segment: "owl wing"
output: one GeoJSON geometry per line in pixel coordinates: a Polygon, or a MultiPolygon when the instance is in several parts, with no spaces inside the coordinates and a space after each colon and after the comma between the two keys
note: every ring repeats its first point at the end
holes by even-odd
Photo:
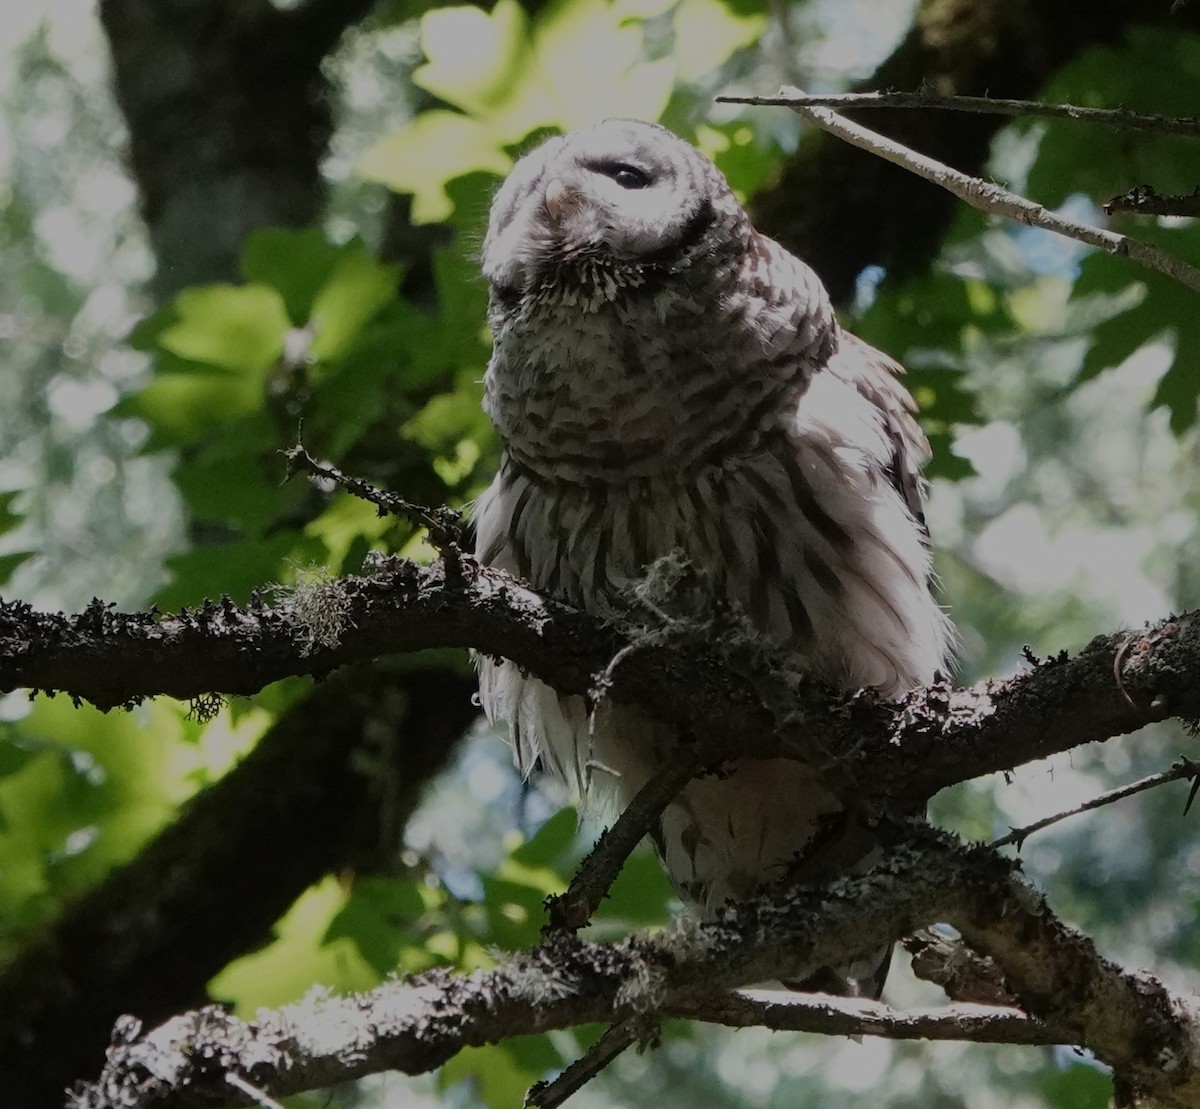
{"type": "Polygon", "coordinates": [[[899,379],[906,372],[899,363],[851,333],[843,330],[836,358],[838,364],[835,370],[846,374],[859,392],[877,410],[885,440],[890,446],[890,457],[884,460],[884,473],[908,508],[913,518],[927,535],[924,513],[924,480],[921,472],[932,456],[930,445],[915,416],[916,404],[899,379]]]}

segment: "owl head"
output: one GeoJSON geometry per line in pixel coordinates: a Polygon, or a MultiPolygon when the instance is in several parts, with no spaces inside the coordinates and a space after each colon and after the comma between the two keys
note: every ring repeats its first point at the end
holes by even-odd
{"type": "Polygon", "coordinates": [[[483,271],[496,295],[518,297],[580,284],[612,293],[623,286],[643,284],[653,272],[676,273],[742,245],[751,233],[749,222],[718,169],[703,154],[659,125],[627,120],[611,120],[549,140],[520,159],[494,199],[483,250],[483,271]]]}

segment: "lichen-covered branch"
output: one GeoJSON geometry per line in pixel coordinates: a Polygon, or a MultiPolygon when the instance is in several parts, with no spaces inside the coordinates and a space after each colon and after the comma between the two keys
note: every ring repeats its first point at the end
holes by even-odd
{"type": "Polygon", "coordinates": [[[684,639],[649,643],[617,656],[639,632],[619,629],[533,592],[507,574],[465,560],[449,584],[440,564],[424,567],[396,559],[371,577],[339,579],[274,606],[214,602],[178,615],[114,612],[98,601],[76,616],[36,612],[23,603],[0,603],[0,692],[23,687],[70,694],[108,709],[159,693],[185,698],[204,693],[249,694],[286,675],[324,675],[347,663],[434,647],[466,647],[510,658],[565,693],[592,694],[596,674],[605,673],[603,696],[646,706],[685,735],[704,735],[716,756],[792,756],[820,767],[841,796],[862,796],[866,805],[899,810],[959,781],[1014,767],[1088,742],[1104,740],[1170,717],[1200,718],[1200,622],[1193,614],[1170,618],[1139,633],[1096,637],[1079,655],[1048,660],[1015,676],[956,691],[944,682],[916,691],[894,706],[868,694],[840,694],[769,666],[729,636],[723,647],[684,639]],[[339,615],[339,629],[315,643],[307,627],[333,608],[339,615]]]}
{"type": "MultiPolygon", "coordinates": [[[[1200,1095],[1199,1041],[1192,1007],[1152,978],[1127,973],[1099,956],[1089,940],[1060,922],[1011,864],[987,849],[963,847],[940,833],[912,827],[908,841],[890,851],[871,873],[826,887],[793,889],[727,909],[717,920],[612,944],[587,944],[560,934],[493,970],[467,975],[436,972],[355,997],[313,999],[248,1023],[211,1008],[176,1018],[143,1036],[125,1027],[98,1082],[78,1094],[77,1109],[198,1106],[231,1094],[224,1075],[235,1072],[275,1097],[390,1068],[415,1074],[439,1066],[464,1047],[587,1022],[636,1019],[646,1025],[678,1015],[737,1024],[756,1001],[725,993],[760,979],[800,977],[826,961],[870,949],[929,919],[947,919],[1002,965],[1028,1018],[1003,1010],[983,1016],[974,1010],[959,1014],[960,1038],[1077,1043],[1091,1049],[1133,1088],[1168,1105],[1192,1105],[1200,1095]]],[[[891,1014],[882,1006],[831,1005],[824,998],[768,1009],[778,1024],[846,1034],[944,1035],[952,1018],[891,1014]]]]}

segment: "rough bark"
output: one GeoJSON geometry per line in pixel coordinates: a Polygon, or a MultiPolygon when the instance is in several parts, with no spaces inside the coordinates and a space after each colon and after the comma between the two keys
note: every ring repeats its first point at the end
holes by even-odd
{"type": "Polygon", "coordinates": [[[796,757],[823,768],[836,792],[900,811],[949,785],[1133,730],[1165,718],[1200,718],[1200,621],[1193,614],[1169,618],[1140,632],[1098,637],[1076,656],[1043,660],[1024,673],[958,691],[941,682],[892,705],[866,694],[834,693],[762,660],[760,647],[722,629],[619,628],[534,593],[508,574],[460,558],[449,576],[442,562],[425,568],[398,558],[372,577],[334,580],[325,585],[325,609],[340,613],[336,645],[313,645],[308,617],[290,605],[244,610],[227,602],[178,616],[114,613],[98,602],[78,617],[39,613],[22,604],[0,604],[0,693],[25,686],[82,697],[105,709],[159,693],[185,698],[207,693],[248,694],[286,676],[327,673],[341,664],[434,647],[468,647],[512,659],[563,692],[604,696],[645,706],[686,735],[702,735],[718,754],[796,757]]]}
{"type": "MultiPolygon", "coordinates": [[[[743,903],[689,930],[634,937],[615,944],[587,944],[560,936],[491,970],[467,976],[437,971],[357,997],[302,1003],[247,1024],[211,1008],[182,1016],[142,1037],[133,1025],[124,1029],[99,1080],[79,1094],[78,1109],[184,1109],[221,1099],[252,1105],[251,1096],[231,1097],[229,1073],[274,1097],[386,1069],[417,1073],[436,1068],[463,1047],[597,1020],[636,1020],[649,1036],[660,1021],[677,1015],[739,1024],[747,999],[727,992],[746,983],[778,976],[800,977],[821,963],[875,947],[931,919],[948,920],[999,962],[1031,1020],[1018,1018],[1011,1010],[960,1013],[960,1037],[1027,1042],[1073,1042],[1090,1048],[1133,1090],[1168,1105],[1193,1106],[1200,1097],[1199,1038],[1195,1007],[1148,976],[1130,974],[1098,955],[1090,940],[1058,921],[1041,896],[1020,878],[1014,865],[984,848],[965,848],[925,828],[891,851],[871,873],[824,889],[794,889],[743,903]]],[[[873,1005],[846,1006],[821,1000],[796,1003],[781,1024],[843,1034],[939,1034],[941,1027],[905,1028],[905,1017],[873,1005]]]]}

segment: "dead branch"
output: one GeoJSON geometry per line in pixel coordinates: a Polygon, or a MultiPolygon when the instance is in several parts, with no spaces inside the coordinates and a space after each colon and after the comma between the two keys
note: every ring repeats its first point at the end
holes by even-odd
{"type": "Polygon", "coordinates": [[[550,899],[547,906],[550,927],[575,931],[585,926],[608,892],[632,851],[652,829],[664,810],[691,779],[705,770],[704,751],[709,749],[706,744],[689,744],[653,774],[622,812],[612,827],[604,830],[591,851],[576,871],[565,893],[550,899]]]}
{"type": "Polygon", "coordinates": [[[1182,195],[1160,194],[1150,185],[1139,185],[1109,199],[1102,206],[1105,213],[1127,212],[1139,215],[1172,216],[1193,218],[1200,217],[1200,186],[1191,193],[1182,195]]]}
{"type": "Polygon", "coordinates": [[[774,104],[789,104],[799,115],[848,143],[866,150],[943,188],[976,209],[1050,231],[1131,259],[1173,279],[1196,291],[1200,291],[1200,269],[1144,241],[1073,220],[991,182],[968,175],[824,108],[803,107],[804,91],[784,87],[778,96],[764,101],[774,104]]]}
{"type": "Polygon", "coordinates": [[[825,107],[844,110],[871,109],[921,109],[1026,118],[1055,118],[1101,125],[1115,130],[1200,137],[1200,119],[1193,117],[1176,118],[1134,112],[1124,108],[1106,109],[991,96],[940,95],[929,89],[919,89],[913,93],[894,90],[829,94],[814,94],[793,90],[775,97],[718,97],[720,102],[762,106],[773,105],[789,107],[825,107]]]}
{"type": "Polygon", "coordinates": [[[1019,850],[1030,835],[1071,817],[1100,808],[1164,784],[1183,779],[1193,781],[1193,794],[1200,781],[1200,764],[1187,759],[1181,759],[1167,771],[1145,777],[1127,785],[1106,792],[1071,809],[1041,819],[1029,825],[1016,829],[992,842],[991,847],[1015,845],[1019,850]]]}

